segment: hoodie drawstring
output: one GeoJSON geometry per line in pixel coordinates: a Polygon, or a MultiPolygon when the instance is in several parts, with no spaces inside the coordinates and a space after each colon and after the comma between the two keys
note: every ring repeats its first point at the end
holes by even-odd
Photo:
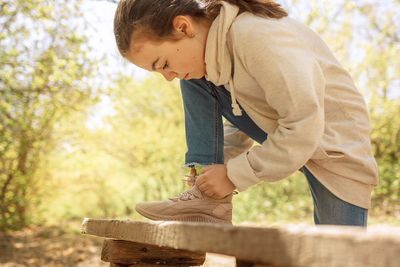
{"type": "Polygon", "coordinates": [[[241,116],[242,114],[242,112],[236,99],[233,85],[233,81],[231,77],[229,80],[229,84],[231,96],[232,106],[232,111],[235,116],[241,116]]]}

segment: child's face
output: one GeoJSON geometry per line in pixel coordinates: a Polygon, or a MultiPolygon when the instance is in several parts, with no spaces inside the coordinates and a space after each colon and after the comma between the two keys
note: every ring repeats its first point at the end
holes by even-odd
{"type": "Polygon", "coordinates": [[[132,63],[141,68],[151,71],[155,71],[160,73],[164,76],[166,80],[171,81],[175,78],[182,79],[200,79],[205,75],[204,52],[204,48],[191,38],[186,38],[176,41],[164,41],[160,43],[156,43],[149,41],[142,41],[139,49],[131,49],[128,58],[132,63]]]}
{"type": "MultiPolygon", "coordinates": [[[[166,80],[171,81],[175,78],[182,79],[201,79],[205,74],[205,67],[204,58],[206,39],[206,35],[203,31],[191,28],[194,25],[184,25],[182,32],[181,28],[182,24],[178,24],[177,29],[179,40],[167,40],[159,42],[154,42],[150,40],[143,40],[136,42],[132,45],[127,57],[128,60],[137,66],[146,70],[159,72],[164,76],[166,80]],[[197,34],[193,34],[193,32],[197,32],[197,34]]],[[[181,23],[190,23],[192,22],[187,20],[181,23]]]]}

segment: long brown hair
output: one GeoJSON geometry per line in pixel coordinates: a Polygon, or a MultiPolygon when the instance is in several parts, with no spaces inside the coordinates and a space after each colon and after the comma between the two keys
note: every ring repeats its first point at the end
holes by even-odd
{"type": "MultiPolygon", "coordinates": [[[[190,16],[194,19],[208,19],[212,21],[218,16],[221,6],[221,2],[217,0],[125,0],[121,0],[116,10],[114,20],[114,34],[119,52],[125,58],[129,50],[132,34],[140,31],[140,34],[144,34],[149,38],[156,40],[161,40],[172,36],[173,29],[172,22],[175,17],[179,15],[186,15],[190,16]]],[[[278,4],[273,1],[265,0],[222,0],[239,7],[239,13],[247,11],[259,16],[274,18],[278,19],[287,16],[287,12],[278,4]]]]}

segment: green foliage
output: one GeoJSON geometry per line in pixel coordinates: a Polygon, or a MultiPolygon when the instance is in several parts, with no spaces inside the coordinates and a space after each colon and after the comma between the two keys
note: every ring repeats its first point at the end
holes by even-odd
{"type": "Polygon", "coordinates": [[[105,217],[127,216],[133,212],[135,204],[139,201],[165,199],[180,192],[185,188],[182,180],[185,146],[182,105],[179,90],[176,83],[168,83],[159,76],[153,76],[143,81],[137,82],[127,77],[122,77],[116,80],[113,86],[109,88],[109,97],[112,101],[113,114],[103,118],[100,125],[87,128],[76,129],[79,138],[69,141],[70,147],[66,150],[61,147],[54,151],[54,155],[49,163],[51,176],[57,177],[57,184],[61,182],[62,186],[54,189],[54,195],[49,197],[54,204],[47,205],[46,216],[55,218],[80,216],[105,217]],[[61,207],[59,203],[69,203],[61,207]],[[63,188],[70,188],[66,192],[63,188]]]}
{"type": "Polygon", "coordinates": [[[234,221],[237,222],[287,222],[300,221],[312,224],[313,205],[311,196],[306,179],[302,173],[298,172],[290,177],[274,183],[261,183],[248,189],[234,197],[234,221]]]}
{"type": "Polygon", "coordinates": [[[54,142],[53,130],[57,122],[72,111],[81,110],[88,104],[92,94],[91,88],[82,80],[91,77],[95,61],[87,58],[85,50],[83,46],[85,39],[77,34],[74,25],[69,23],[70,19],[79,16],[77,9],[79,1],[60,2],[39,0],[21,1],[16,1],[1,2],[1,13],[2,33],[0,37],[0,95],[2,100],[0,104],[0,219],[0,228],[4,229],[11,228],[16,229],[29,224],[34,205],[38,200],[38,187],[36,174],[41,165],[45,162],[48,152],[52,149],[54,142]]]}
{"type": "MultiPolygon", "coordinates": [[[[183,115],[178,83],[166,83],[161,76],[152,75],[142,81],[123,76],[112,80],[108,77],[100,77],[108,84],[112,84],[102,95],[103,104],[87,110],[88,105],[98,100],[93,90],[94,81],[90,79],[96,68],[96,61],[89,57],[85,37],[77,34],[76,26],[80,25],[79,1],[58,2],[47,0],[15,1],[0,2],[1,22],[4,29],[0,34],[0,97],[0,175],[1,227],[15,229],[32,222],[54,222],[62,218],[89,217],[140,217],[133,212],[136,202],[165,199],[186,189],[181,174],[188,171],[182,168],[185,150],[183,115]],[[97,112],[106,105],[110,111],[108,116],[102,117],[97,112]]],[[[400,24],[400,1],[389,1],[381,4],[375,1],[318,1],[288,0],[284,3],[291,13],[304,21],[322,36],[352,76],[367,100],[371,118],[371,137],[374,153],[379,164],[380,184],[374,192],[372,216],[385,215],[395,219],[400,213],[400,94],[398,90],[400,83],[400,24]]],[[[234,221],[293,222],[312,222],[312,201],[306,180],[300,172],[286,179],[273,183],[262,183],[234,197],[234,221]]]]}
{"type": "Polygon", "coordinates": [[[400,213],[400,146],[400,99],[384,99],[374,98],[370,104],[374,111],[371,115],[372,129],[371,137],[375,156],[378,162],[380,177],[380,183],[374,192],[373,205],[375,213],[394,216],[400,213]]]}
{"type": "Polygon", "coordinates": [[[106,121],[118,135],[117,140],[120,140],[118,144],[114,144],[115,137],[111,139],[108,147],[112,147],[113,156],[122,157],[129,160],[129,166],[136,172],[138,177],[143,176],[147,178],[139,180],[143,191],[143,199],[148,200],[158,198],[165,198],[182,189],[181,175],[185,148],[183,118],[183,114],[179,89],[176,83],[168,83],[159,76],[154,76],[137,85],[130,78],[123,78],[117,82],[116,88],[111,88],[111,96],[115,105],[116,115],[109,117],[106,121]],[[154,187],[150,186],[153,182],[154,187]]]}
{"type": "MultiPolygon", "coordinates": [[[[58,181],[62,181],[63,188],[71,188],[62,194],[60,189],[54,191],[55,196],[48,198],[53,200],[54,205],[48,205],[47,216],[59,217],[90,216],[111,217],[138,216],[132,210],[138,201],[165,199],[186,189],[180,180],[185,146],[182,112],[177,84],[163,82],[159,76],[151,76],[143,81],[136,81],[128,77],[120,77],[109,90],[107,96],[113,106],[113,114],[103,119],[102,123],[93,129],[76,128],[75,132],[81,141],[69,142],[72,147],[69,151],[61,150],[55,151],[50,171],[52,177],[58,177],[58,181]],[[69,203],[61,208],[58,203],[69,203]]],[[[387,6],[366,2],[357,5],[352,1],[298,1],[287,1],[290,11],[308,24],[323,37],[339,59],[352,75],[356,83],[366,98],[370,109],[372,130],[371,135],[374,150],[379,166],[381,181],[374,193],[372,215],[387,214],[398,217],[399,186],[399,95],[395,93],[398,87],[400,66],[398,54],[399,50],[398,13],[393,10],[399,10],[399,2],[387,6]]],[[[234,197],[234,222],[248,221],[285,222],[301,221],[312,222],[313,204],[306,180],[301,173],[297,173],[286,179],[273,183],[262,183],[234,197]]]]}

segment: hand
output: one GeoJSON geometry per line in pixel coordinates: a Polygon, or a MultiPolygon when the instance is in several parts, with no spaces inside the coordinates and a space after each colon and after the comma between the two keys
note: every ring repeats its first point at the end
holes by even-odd
{"type": "Polygon", "coordinates": [[[210,166],[203,167],[200,174],[196,180],[196,184],[201,191],[208,196],[213,197],[223,197],[231,193],[236,187],[230,180],[227,175],[227,170],[226,165],[222,164],[214,164],[210,166]]]}

